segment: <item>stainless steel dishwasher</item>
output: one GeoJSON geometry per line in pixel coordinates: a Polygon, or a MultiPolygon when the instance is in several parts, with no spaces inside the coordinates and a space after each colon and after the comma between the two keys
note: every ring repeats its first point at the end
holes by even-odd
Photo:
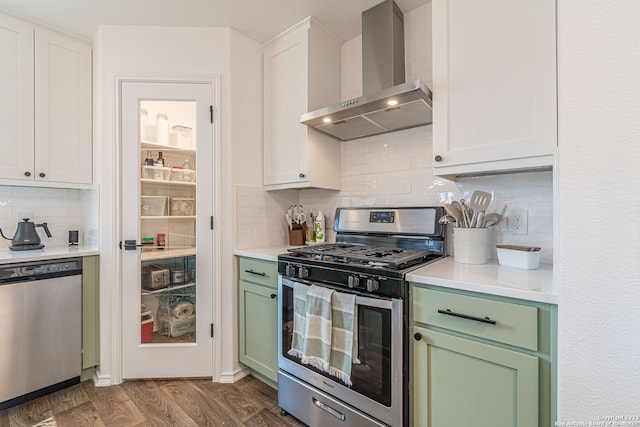
{"type": "Polygon", "coordinates": [[[82,258],[63,259],[16,263],[0,265],[0,410],[10,407],[79,382],[82,368],[81,354],[82,290],[82,258]]]}

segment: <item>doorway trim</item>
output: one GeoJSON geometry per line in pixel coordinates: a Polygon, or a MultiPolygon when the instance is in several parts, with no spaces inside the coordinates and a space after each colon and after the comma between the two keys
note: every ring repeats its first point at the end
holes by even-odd
{"type": "MultiPolygon", "coordinates": [[[[123,138],[121,132],[121,85],[125,82],[150,83],[209,83],[213,89],[213,150],[214,184],[212,189],[214,222],[213,247],[212,308],[213,315],[212,376],[213,382],[219,382],[220,378],[221,349],[220,340],[221,335],[220,328],[222,320],[220,303],[222,279],[220,265],[221,252],[220,231],[221,202],[220,198],[222,178],[220,140],[221,133],[220,96],[220,74],[208,74],[206,75],[171,75],[165,76],[151,75],[115,75],[112,80],[113,84],[112,91],[114,98],[112,114],[113,138],[112,152],[114,166],[110,183],[113,189],[112,207],[100,207],[101,211],[106,208],[115,211],[110,234],[100,233],[111,240],[111,255],[112,265],[108,266],[112,273],[113,284],[109,300],[110,310],[100,315],[101,322],[108,320],[110,333],[106,336],[101,333],[101,339],[109,339],[109,371],[101,373],[99,368],[93,381],[99,386],[117,384],[123,382],[122,369],[122,266],[117,242],[123,240],[121,233],[122,218],[120,214],[122,195],[121,162],[123,138]]],[[[101,266],[101,286],[106,286],[102,272],[105,267],[101,266]]],[[[105,309],[104,304],[100,303],[101,312],[105,309]]],[[[102,126],[109,126],[104,121],[102,126]]]]}

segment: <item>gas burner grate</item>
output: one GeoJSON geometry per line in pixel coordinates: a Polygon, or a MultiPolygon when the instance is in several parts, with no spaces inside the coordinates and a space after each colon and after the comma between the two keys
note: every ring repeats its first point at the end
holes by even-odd
{"type": "Polygon", "coordinates": [[[410,249],[361,245],[327,244],[318,246],[310,247],[294,248],[289,250],[290,252],[312,259],[320,261],[331,261],[346,264],[352,263],[374,267],[383,267],[396,269],[423,261],[433,253],[428,250],[410,249]]]}

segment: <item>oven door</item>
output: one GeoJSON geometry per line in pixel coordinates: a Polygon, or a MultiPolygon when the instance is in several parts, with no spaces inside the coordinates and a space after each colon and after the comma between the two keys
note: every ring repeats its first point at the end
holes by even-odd
{"type": "MultiPolygon", "coordinates": [[[[402,425],[403,409],[403,340],[402,336],[403,304],[402,299],[379,298],[363,293],[356,293],[358,356],[360,363],[352,364],[351,380],[353,385],[348,386],[337,378],[300,362],[299,358],[288,354],[292,343],[294,306],[293,289],[294,281],[281,275],[278,280],[279,288],[278,342],[279,346],[278,363],[279,369],[334,397],[364,413],[389,425],[402,425]]],[[[305,282],[305,284],[334,288],[338,292],[344,292],[345,288],[336,288],[328,285],[312,282],[305,282]]],[[[280,403],[287,399],[279,397],[280,403]]]]}

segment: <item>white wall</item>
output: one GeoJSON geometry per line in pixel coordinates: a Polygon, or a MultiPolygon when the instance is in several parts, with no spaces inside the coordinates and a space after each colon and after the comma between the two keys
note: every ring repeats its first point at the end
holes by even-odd
{"type": "MultiPolygon", "coordinates": [[[[242,114],[252,120],[261,117],[261,109],[237,86],[239,78],[261,79],[261,69],[255,68],[258,45],[233,30],[226,28],[177,28],[122,26],[101,26],[94,41],[94,141],[99,165],[96,174],[100,185],[101,225],[101,301],[100,322],[101,362],[98,372],[100,385],[120,382],[120,352],[118,335],[120,326],[118,278],[119,256],[117,242],[122,239],[119,235],[118,200],[119,172],[116,111],[116,78],[121,77],[160,78],[210,78],[220,74],[219,123],[215,128],[221,146],[216,155],[219,162],[220,194],[212,187],[212,195],[220,208],[220,217],[216,219],[216,228],[219,232],[220,282],[215,284],[214,296],[224,302],[223,313],[213,313],[217,318],[215,347],[227,350],[235,347],[236,338],[232,336],[235,323],[235,309],[226,303],[235,297],[235,271],[232,252],[235,244],[233,231],[235,214],[233,204],[233,158],[236,146],[250,143],[244,138],[255,138],[251,133],[240,133],[242,141],[237,140],[233,132],[240,132],[234,116],[242,114]],[[252,68],[240,69],[245,60],[252,68]],[[231,76],[232,66],[235,74],[231,76]]],[[[232,356],[217,360],[214,374],[220,377],[233,376],[238,369],[237,359],[232,356]]],[[[254,146],[259,147],[259,141],[253,141],[254,146]]]]}
{"type": "MultiPolygon", "coordinates": [[[[41,227],[36,229],[43,244],[47,247],[64,246],[68,245],[68,230],[79,230],[79,244],[95,245],[97,241],[98,218],[97,205],[97,190],[62,189],[54,188],[20,187],[0,186],[0,227],[5,236],[10,238],[14,235],[18,221],[22,222],[22,218],[27,218],[36,223],[46,222],[53,237],[49,238],[41,227]]],[[[0,249],[7,249],[11,242],[0,238],[0,249]]]]}
{"type": "MultiPolygon", "coordinates": [[[[560,292],[559,317],[559,416],[562,421],[602,421],[599,417],[633,415],[640,416],[640,171],[640,4],[635,0],[624,0],[613,2],[587,2],[575,0],[558,0],[559,161],[557,262],[555,270],[560,292]]],[[[616,425],[640,425],[636,417],[635,424],[616,425]]]]}

